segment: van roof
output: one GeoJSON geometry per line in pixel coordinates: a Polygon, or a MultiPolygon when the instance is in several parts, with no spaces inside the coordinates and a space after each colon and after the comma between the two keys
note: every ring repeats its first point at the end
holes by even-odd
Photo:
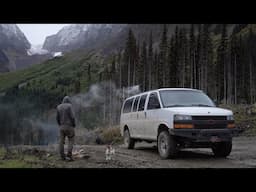
{"type": "Polygon", "coordinates": [[[178,90],[192,91],[196,91],[201,92],[203,91],[198,89],[184,88],[161,88],[159,89],[151,90],[144,92],[142,92],[138,94],[131,96],[125,99],[126,100],[127,100],[134,97],[141,95],[146,94],[150,92],[158,91],[171,90],[175,91],[178,90]]]}

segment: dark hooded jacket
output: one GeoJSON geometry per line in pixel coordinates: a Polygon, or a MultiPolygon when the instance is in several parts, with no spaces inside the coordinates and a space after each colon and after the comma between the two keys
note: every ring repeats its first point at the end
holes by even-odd
{"type": "Polygon", "coordinates": [[[57,106],[57,116],[56,118],[59,125],[66,125],[74,127],[76,126],[75,122],[75,118],[70,99],[68,96],[65,96],[61,104],[57,106]]]}

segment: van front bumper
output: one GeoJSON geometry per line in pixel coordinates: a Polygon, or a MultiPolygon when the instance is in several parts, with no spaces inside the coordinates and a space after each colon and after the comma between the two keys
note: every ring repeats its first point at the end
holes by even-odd
{"type": "Polygon", "coordinates": [[[195,142],[211,142],[228,141],[232,140],[233,135],[234,136],[238,136],[240,130],[236,128],[227,128],[223,129],[169,129],[170,134],[176,136],[188,139],[195,142]]]}

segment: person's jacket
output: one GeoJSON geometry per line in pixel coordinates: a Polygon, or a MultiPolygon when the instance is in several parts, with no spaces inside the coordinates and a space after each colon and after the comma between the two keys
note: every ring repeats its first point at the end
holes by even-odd
{"type": "Polygon", "coordinates": [[[63,98],[62,104],[61,104],[57,106],[57,117],[56,117],[58,125],[66,125],[74,127],[76,126],[75,122],[75,118],[74,114],[70,100],[68,96],[67,96],[63,98]]]}

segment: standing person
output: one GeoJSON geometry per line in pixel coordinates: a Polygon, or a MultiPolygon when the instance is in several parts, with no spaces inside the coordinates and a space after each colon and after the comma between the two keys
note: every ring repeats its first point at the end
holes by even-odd
{"type": "Polygon", "coordinates": [[[57,122],[60,127],[60,137],[59,150],[62,160],[67,160],[71,161],[73,160],[72,155],[72,151],[74,143],[75,131],[74,129],[76,125],[75,124],[75,118],[71,102],[69,97],[67,96],[65,96],[61,104],[57,106],[57,122]],[[68,152],[66,157],[64,151],[65,138],[68,137],[68,152]]]}

